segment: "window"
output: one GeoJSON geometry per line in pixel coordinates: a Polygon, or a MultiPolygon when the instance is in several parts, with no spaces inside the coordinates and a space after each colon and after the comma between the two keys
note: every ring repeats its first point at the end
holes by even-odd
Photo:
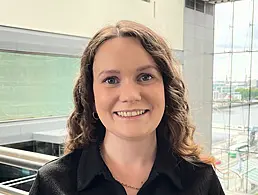
{"type": "Polygon", "coordinates": [[[252,40],[249,35],[251,26],[256,24],[254,19],[252,24],[252,13],[255,20],[258,9],[252,4],[258,1],[248,0],[245,1],[235,1],[228,3],[217,4],[216,6],[208,4],[205,11],[208,15],[209,9],[214,11],[215,19],[214,24],[215,34],[222,32],[220,36],[214,39],[215,51],[213,69],[213,92],[215,93],[213,101],[212,134],[212,151],[213,155],[218,161],[217,168],[220,180],[225,190],[229,190],[227,194],[257,194],[258,190],[258,123],[257,119],[258,109],[257,103],[258,89],[256,82],[258,79],[258,54],[254,48],[250,46],[252,40]],[[228,43],[227,41],[233,33],[235,39],[228,43]],[[222,14],[215,14],[215,11],[222,14]],[[241,13],[246,14],[245,18],[241,13]],[[234,28],[229,28],[229,26],[234,26],[234,28]]]}
{"type": "Polygon", "coordinates": [[[194,0],[186,0],[185,3],[185,5],[187,8],[194,9],[194,0]]]}
{"type": "Polygon", "coordinates": [[[205,13],[213,16],[214,14],[214,5],[209,3],[206,3],[206,8],[205,13]]]}
{"type": "Polygon", "coordinates": [[[204,2],[200,0],[196,0],[196,10],[204,13],[204,2]]]}
{"type": "Polygon", "coordinates": [[[64,116],[69,114],[71,110],[73,102],[72,99],[72,91],[75,77],[79,69],[79,58],[60,56],[53,56],[33,54],[28,54],[4,52],[0,52],[0,117],[0,121],[9,120],[43,117],[60,116],[64,116]]]}

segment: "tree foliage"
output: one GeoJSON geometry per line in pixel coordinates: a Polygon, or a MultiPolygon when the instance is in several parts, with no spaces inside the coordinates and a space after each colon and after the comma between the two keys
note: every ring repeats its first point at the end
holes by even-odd
{"type": "Polygon", "coordinates": [[[252,99],[256,99],[258,96],[258,88],[251,88],[251,90],[248,89],[250,88],[239,88],[235,90],[235,91],[240,93],[242,97],[242,100],[249,100],[249,94],[250,96],[251,101],[252,99]]]}

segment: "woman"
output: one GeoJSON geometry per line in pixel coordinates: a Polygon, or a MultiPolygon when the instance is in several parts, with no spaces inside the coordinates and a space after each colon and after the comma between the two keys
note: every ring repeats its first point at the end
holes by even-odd
{"type": "Polygon", "coordinates": [[[92,38],[84,52],[81,61],[80,73],[74,89],[74,99],[75,107],[68,121],[69,136],[66,145],[66,155],[56,161],[49,163],[41,168],[29,194],[60,194],[70,195],[74,194],[101,195],[107,194],[118,195],[126,194],[131,195],[143,195],[190,194],[215,195],[224,194],[218,179],[211,165],[213,161],[208,158],[201,160],[199,146],[193,142],[194,128],[189,121],[189,109],[185,94],[185,87],[175,62],[171,55],[170,50],[162,38],[146,27],[137,23],[126,21],[121,21],[115,26],[109,26],[102,29],[92,38]]]}

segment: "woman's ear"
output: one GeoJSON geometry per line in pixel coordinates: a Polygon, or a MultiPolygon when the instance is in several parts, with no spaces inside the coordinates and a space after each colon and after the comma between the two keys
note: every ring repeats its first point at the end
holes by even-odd
{"type": "Polygon", "coordinates": [[[98,120],[99,119],[96,109],[95,103],[93,103],[93,111],[92,115],[95,120],[98,120]]]}
{"type": "Polygon", "coordinates": [[[92,106],[93,112],[97,113],[95,112],[98,112],[96,110],[96,106],[94,101],[93,103],[93,108],[92,106]]]}

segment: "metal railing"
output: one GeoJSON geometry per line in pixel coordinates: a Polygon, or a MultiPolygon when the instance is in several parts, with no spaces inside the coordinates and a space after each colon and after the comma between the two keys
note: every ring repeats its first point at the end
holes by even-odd
{"type": "Polygon", "coordinates": [[[0,194],[9,195],[28,195],[28,192],[21,190],[11,187],[0,184],[0,194]]]}
{"type": "MultiPolygon", "coordinates": [[[[59,157],[42,154],[31,152],[15,149],[0,146],[0,163],[13,166],[27,169],[32,170],[37,170],[46,163],[53,160],[57,159],[59,157]]],[[[12,187],[13,186],[21,184],[26,182],[30,182],[34,180],[36,175],[32,175],[8,181],[7,181],[0,183],[0,195],[28,195],[28,192],[12,187]]],[[[248,195],[244,193],[239,193],[227,191],[224,192],[229,195],[229,194],[248,195]]]]}
{"type": "MultiPolygon", "coordinates": [[[[7,165],[36,171],[42,166],[48,162],[57,159],[58,157],[26,151],[0,146],[0,163],[7,165]]],[[[35,179],[35,175],[31,175],[31,176],[24,177],[0,183],[0,195],[4,194],[5,195],[28,195],[28,192],[12,187],[12,186],[21,184],[27,182],[33,181],[35,179]]]]}

